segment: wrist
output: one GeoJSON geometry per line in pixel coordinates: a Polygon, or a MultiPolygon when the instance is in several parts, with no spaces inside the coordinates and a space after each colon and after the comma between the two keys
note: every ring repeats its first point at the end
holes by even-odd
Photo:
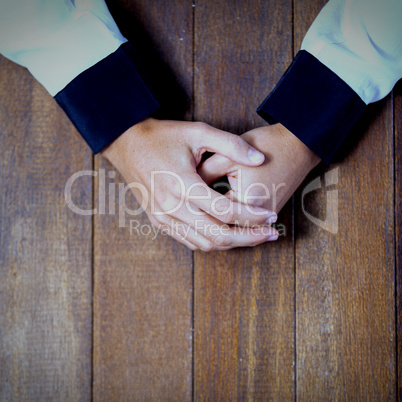
{"type": "Polygon", "coordinates": [[[289,153],[289,160],[293,161],[296,165],[300,166],[304,166],[309,171],[315,167],[321,162],[321,158],[318,156],[311,150],[298,138],[289,130],[280,123],[276,125],[281,136],[285,146],[289,153]]]}
{"type": "Polygon", "coordinates": [[[131,144],[135,141],[135,137],[145,130],[154,119],[149,117],[134,125],[128,129],[118,137],[114,141],[101,151],[101,155],[106,158],[110,162],[114,164],[121,158],[126,150],[131,148],[131,144]]]}

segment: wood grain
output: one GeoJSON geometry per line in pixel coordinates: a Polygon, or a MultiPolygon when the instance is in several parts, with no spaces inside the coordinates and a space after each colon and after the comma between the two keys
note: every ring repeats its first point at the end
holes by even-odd
{"type": "MultiPolygon", "coordinates": [[[[91,260],[91,217],[79,216],[68,209],[64,199],[64,187],[69,177],[77,171],[91,168],[93,157],[57,104],[26,70],[0,57],[0,147],[2,151],[0,162],[0,277],[0,401],[55,400],[91,400],[91,326],[92,318],[91,299],[92,295],[91,260]]],[[[92,201],[92,180],[81,179],[74,184],[72,196],[75,203],[82,208],[90,208],[92,201]]]]}
{"type": "MultiPolygon", "coordinates": [[[[150,224],[144,215],[134,217],[127,215],[127,227],[118,228],[118,215],[110,215],[107,208],[105,215],[97,215],[95,219],[94,355],[94,401],[125,400],[191,400],[192,390],[192,252],[166,236],[159,236],[153,240],[153,235],[146,234],[150,224]],[[134,231],[130,234],[130,220],[135,220],[143,231],[138,234],[134,231]]],[[[187,1],[161,2],[144,0],[132,2],[120,2],[113,12],[123,12],[115,18],[130,25],[122,27],[127,36],[134,34],[133,40],[138,41],[145,35],[159,53],[163,61],[175,69],[178,81],[187,95],[187,118],[191,117],[192,81],[192,5],[187,1]],[[130,18],[141,23],[143,28],[131,30],[130,18]]],[[[110,184],[124,182],[120,176],[110,180],[107,173],[114,169],[98,156],[96,160],[96,169],[106,169],[107,189],[110,184]]],[[[127,195],[127,203],[132,206],[133,197],[127,195]]],[[[145,63],[149,62],[145,51],[145,63]]],[[[97,198],[100,193],[96,184],[97,198]]]]}
{"type": "MultiPolygon", "coordinates": [[[[294,329],[294,293],[294,259],[292,233],[292,209],[289,203],[279,220],[287,228],[286,236],[274,244],[268,244],[252,249],[238,249],[227,252],[195,253],[195,348],[194,352],[195,372],[195,400],[292,400],[294,396],[294,351],[293,347],[294,329]]],[[[219,128],[238,133],[266,124],[255,112],[258,105],[273,88],[292,60],[292,44],[291,1],[243,1],[196,1],[195,14],[195,119],[205,121],[219,128]]]]}
{"type": "Polygon", "coordinates": [[[397,321],[397,359],[398,401],[402,401],[402,81],[400,81],[394,90],[394,106],[395,128],[395,226],[396,262],[396,278],[397,282],[396,293],[397,321]]]}
{"type": "MultiPolygon", "coordinates": [[[[0,182],[0,400],[91,400],[140,400],[395,400],[402,400],[402,161],[402,84],[395,89],[395,96],[370,107],[330,166],[315,169],[295,196],[296,228],[294,232],[292,203],[285,207],[278,222],[286,227],[286,236],[274,244],[226,252],[200,253],[193,254],[168,237],[147,234],[149,221],[142,215],[137,220],[143,234],[130,233],[130,215],[125,228],[118,228],[117,199],[115,215],[109,213],[110,184],[116,191],[122,177],[108,177],[113,168],[98,156],[95,163],[97,174],[94,191],[92,177],[81,178],[73,185],[73,201],[83,209],[100,208],[100,169],[105,169],[105,213],[92,218],[75,214],[66,207],[63,189],[68,178],[77,171],[92,168],[92,154],[57,105],[26,70],[0,57],[0,182]],[[325,221],[328,191],[337,190],[339,230],[335,235],[311,223],[301,210],[302,188],[321,174],[323,188],[305,197],[306,211],[325,221]],[[338,168],[338,184],[325,188],[325,173],[338,168]],[[92,340],[92,246],[94,271],[94,319],[92,340]]],[[[242,2],[198,0],[194,7],[190,1],[110,0],[109,5],[124,34],[137,43],[151,75],[161,71],[155,81],[177,113],[172,117],[201,120],[238,134],[264,123],[254,110],[276,84],[299,47],[303,37],[325,0],[294,0],[294,37],[292,41],[292,0],[242,2]]],[[[136,202],[127,195],[127,204],[135,209],[136,202]]]]}
{"type": "MultiPolygon", "coordinates": [[[[305,201],[307,211],[323,221],[338,209],[339,219],[339,231],[333,234],[311,223],[300,210],[301,191],[297,195],[296,270],[296,313],[297,399],[302,401],[339,400],[395,400],[395,298],[393,192],[393,125],[392,104],[389,96],[386,100],[370,107],[360,123],[351,133],[352,141],[348,141],[329,166],[319,168],[305,181],[304,186],[318,176],[338,168],[338,183],[325,189],[324,180],[322,190],[307,195],[305,201]],[[326,211],[328,196],[330,190],[337,191],[338,207],[326,211]]],[[[297,50],[305,33],[324,2],[316,1],[305,2],[300,0],[295,2],[295,45],[297,50]]]]}

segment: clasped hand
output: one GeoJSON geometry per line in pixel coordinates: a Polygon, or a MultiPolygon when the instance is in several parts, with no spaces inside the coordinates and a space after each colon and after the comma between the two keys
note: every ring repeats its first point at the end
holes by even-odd
{"type": "Polygon", "coordinates": [[[295,137],[281,125],[259,128],[239,136],[222,131],[203,123],[194,122],[165,121],[148,118],[128,129],[101,153],[118,169],[128,183],[137,183],[131,188],[137,200],[144,208],[152,224],[192,250],[225,250],[237,247],[252,246],[278,239],[278,233],[272,225],[277,219],[276,215],[311,169],[320,160],[295,137]],[[224,196],[207,186],[222,176],[228,177],[231,188],[224,196]],[[208,151],[216,154],[201,163],[203,154],[208,151]]]}

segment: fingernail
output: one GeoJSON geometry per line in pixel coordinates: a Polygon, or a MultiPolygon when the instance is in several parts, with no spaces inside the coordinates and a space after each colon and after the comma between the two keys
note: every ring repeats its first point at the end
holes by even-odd
{"type": "Polygon", "coordinates": [[[278,235],[276,234],[277,235],[273,235],[267,238],[267,241],[276,241],[278,239],[278,235]]]}
{"type": "Polygon", "coordinates": [[[267,224],[271,224],[277,221],[277,216],[278,215],[274,214],[270,216],[266,221],[267,224]]]}
{"type": "Polygon", "coordinates": [[[250,160],[254,163],[259,163],[263,161],[265,157],[262,153],[253,148],[249,148],[248,152],[248,156],[250,160]]]}

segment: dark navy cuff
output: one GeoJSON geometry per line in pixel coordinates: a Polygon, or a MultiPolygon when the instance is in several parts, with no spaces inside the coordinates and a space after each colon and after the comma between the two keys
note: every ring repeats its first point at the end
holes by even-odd
{"type": "Polygon", "coordinates": [[[302,50],[297,55],[275,88],[259,107],[257,113],[270,124],[280,123],[290,131],[327,164],[367,106],[358,95],[339,77],[316,58],[306,51],[302,50]]]}
{"type": "Polygon", "coordinates": [[[128,42],[120,46],[118,50],[80,74],[55,96],[56,101],[63,109],[94,153],[99,152],[132,126],[150,115],[160,107],[159,103],[151,92],[144,69],[139,63],[139,59],[133,46],[128,42]]]}

